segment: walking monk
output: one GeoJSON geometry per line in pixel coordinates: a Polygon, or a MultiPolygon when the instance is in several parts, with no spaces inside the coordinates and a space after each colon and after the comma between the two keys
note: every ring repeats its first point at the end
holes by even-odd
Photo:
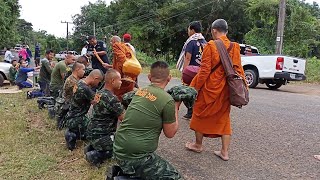
{"type": "MultiPolygon", "coordinates": [[[[204,136],[214,138],[221,137],[222,141],[222,147],[221,151],[214,151],[214,154],[226,161],[229,160],[228,150],[231,138],[230,110],[231,108],[229,97],[228,84],[227,86],[225,71],[221,63],[219,54],[216,46],[213,40],[211,40],[204,49],[204,51],[202,56],[201,67],[198,73],[192,82],[190,86],[195,88],[198,92],[198,96],[194,105],[194,109],[190,124],[190,128],[195,131],[196,141],[195,143],[186,142],[186,149],[199,153],[203,151],[202,142],[204,136]]],[[[214,39],[220,39],[228,50],[230,56],[233,62],[233,67],[238,74],[244,78],[244,71],[241,64],[239,44],[230,42],[226,35],[228,31],[228,26],[226,21],[222,19],[218,19],[212,23],[212,28],[211,32],[214,39]]]]}
{"type": "MultiPolygon", "coordinates": [[[[123,67],[123,65],[126,60],[127,56],[130,56],[131,58],[131,49],[123,43],[121,42],[121,38],[118,36],[113,36],[111,39],[110,43],[112,44],[113,54],[113,69],[117,70],[121,74],[121,78],[124,78],[124,74],[122,69],[123,67]]],[[[119,99],[121,102],[122,98],[123,94],[124,94],[133,90],[135,84],[136,83],[124,80],[123,79],[120,89],[116,90],[114,93],[119,99]]],[[[133,80],[134,81],[136,80],[136,76],[133,80]]]]}

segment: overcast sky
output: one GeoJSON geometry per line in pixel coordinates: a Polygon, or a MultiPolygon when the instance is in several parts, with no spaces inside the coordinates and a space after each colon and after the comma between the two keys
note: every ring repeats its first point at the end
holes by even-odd
{"type": "MultiPolygon", "coordinates": [[[[60,37],[66,37],[66,24],[62,24],[61,21],[72,21],[72,16],[76,14],[80,13],[80,8],[85,5],[89,4],[89,2],[96,2],[96,0],[19,0],[21,7],[21,17],[27,21],[33,23],[33,30],[46,30],[50,34],[60,37]]],[[[320,0],[305,0],[308,2],[312,2],[314,1],[320,4],[320,0]]],[[[72,24],[68,30],[72,33],[72,24]]],[[[104,0],[108,3],[112,0],[104,0]]]]}

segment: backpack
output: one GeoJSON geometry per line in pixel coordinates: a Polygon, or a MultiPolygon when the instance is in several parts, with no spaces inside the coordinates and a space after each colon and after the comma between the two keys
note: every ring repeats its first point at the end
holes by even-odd
{"type": "MultiPolygon", "coordinates": [[[[198,72],[200,68],[200,66],[190,65],[186,67],[182,73],[182,80],[184,84],[189,85],[190,85],[191,82],[198,72]]],[[[233,44],[231,44],[227,51],[230,52],[233,46],[233,44]]],[[[203,44],[200,43],[201,49],[201,50],[203,54],[203,48],[204,50],[203,44]]],[[[217,66],[210,72],[212,72],[219,66],[217,66]]]]}
{"type": "Polygon", "coordinates": [[[247,85],[246,80],[237,74],[233,67],[232,61],[222,41],[220,39],[214,41],[218,50],[220,57],[221,62],[225,70],[225,71],[227,78],[227,83],[229,88],[230,100],[230,104],[239,108],[248,104],[249,100],[249,93],[247,85]]]}

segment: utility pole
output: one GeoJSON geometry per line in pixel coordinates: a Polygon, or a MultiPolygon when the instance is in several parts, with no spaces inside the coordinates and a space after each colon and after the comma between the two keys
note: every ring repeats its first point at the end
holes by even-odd
{"type": "Polygon", "coordinates": [[[284,25],[285,25],[286,8],[286,0],[280,0],[279,9],[278,25],[277,30],[276,47],[276,54],[282,54],[283,44],[284,25]]]}
{"type": "Polygon", "coordinates": [[[68,42],[69,37],[69,33],[68,28],[69,28],[69,24],[73,24],[71,23],[73,22],[61,21],[61,23],[66,23],[67,25],[67,32],[66,36],[67,42],[67,51],[69,51],[68,42]]]}
{"type": "Polygon", "coordinates": [[[96,36],[95,30],[96,32],[95,27],[95,22],[93,22],[93,35],[96,36]]]}

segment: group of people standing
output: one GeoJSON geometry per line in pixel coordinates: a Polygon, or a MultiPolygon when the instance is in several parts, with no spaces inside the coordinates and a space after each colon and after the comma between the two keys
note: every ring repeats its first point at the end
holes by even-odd
{"type": "MultiPolygon", "coordinates": [[[[31,59],[33,58],[31,50],[30,50],[28,45],[23,45],[19,51],[18,50],[18,55],[19,59],[12,54],[11,49],[10,47],[6,48],[4,62],[11,63],[12,65],[9,70],[9,74],[8,79],[9,80],[11,85],[16,85],[20,88],[19,89],[32,87],[32,86],[31,82],[27,81],[28,77],[28,73],[39,69],[38,65],[40,63],[36,63],[36,68],[31,68],[27,66],[30,65],[31,59]]],[[[40,58],[40,52],[39,45],[36,45],[35,51],[35,55],[34,57],[36,62],[39,62],[40,58]]]]}
{"type": "MultiPolygon", "coordinates": [[[[129,59],[128,54],[136,54],[132,45],[128,44],[131,36],[127,33],[123,37],[124,43],[119,36],[113,36],[110,40],[113,52],[112,66],[107,57],[106,44],[92,36],[88,38],[89,43],[85,55],[76,60],[73,54],[68,54],[64,60],[55,65],[52,61],[54,53],[50,50],[46,52],[46,57],[41,60],[40,76],[39,83],[42,90],[48,96],[53,96],[61,106],[56,109],[57,125],[61,128],[66,128],[65,137],[67,148],[73,151],[77,146],[77,140],[86,140],[87,144],[84,150],[87,162],[97,166],[109,158],[114,157],[123,174],[138,177],[142,179],[182,179],[180,173],[167,161],[155,153],[159,142],[159,136],[163,132],[166,137],[173,138],[178,130],[179,125],[178,114],[181,101],[174,98],[164,90],[171,79],[169,65],[162,61],[157,61],[152,64],[148,78],[151,83],[147,87],[136,89],[128,106],[123,106],[124,96],[133,91],[137,76],[131,81],[124,80],[125,74],[123,70],[124,63],[129,59]],[[92,106],[91,117],[86,116],[92,106]],[[90,58],[92,69],[88,67],[90,58]]],[[[177,68],[183,72],[190,66],[199,66],[197,74],[190,83],[185,83],[185,87],[193,90],[197,95],[184,118],[190,119],[190,127],[195,133],[195,142],[186,142],[185,149],[201,154],[203,150],[203,137],[222,138],[222,149],[213,153],[225,161],[230,160],[228,151],[231,137],[230,110],[231,108],[225,71],[221,64],[219,52],[213,40],[207,42],[201,33],[202,29],[200,22],[192,22],[188,27],[188,39],[183,47],[178,63],[177,68]]],[[[236,43],[231,43],[227,37],[228,27],[227,22],[221,18],[212,23],[211,32],[214,39],[223,42],[232,60],[233,67],[238,74],[244,78],[244,74],[240,58],[240,46],[236,43]]]]}

